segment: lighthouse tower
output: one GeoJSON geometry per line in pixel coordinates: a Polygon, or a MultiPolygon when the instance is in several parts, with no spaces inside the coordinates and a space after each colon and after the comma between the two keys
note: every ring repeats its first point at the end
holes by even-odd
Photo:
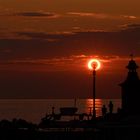
{"type": "Polygon", "coordinates": [[[127,66],[126,67],[128,70],[128,74],[126,80],[120,84],[122,91],[121,96],[122,94],[122,111],[127,115],[140,115],[140,80],[138,76],[137,69],[138,69],[138,65],[136,63],[133,59],[133,55],[127,66]]]}

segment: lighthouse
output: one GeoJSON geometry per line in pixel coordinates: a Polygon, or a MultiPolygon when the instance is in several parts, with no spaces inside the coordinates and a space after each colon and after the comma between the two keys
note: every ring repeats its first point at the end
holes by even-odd
{"type": "Polygon", "coordinates": [[[126,67],[128,69],[128,73],[126,79],[120,84],[121,88],[122,104],[122,109],[123,113],[125,113],[127,115],[140,115],[140,81],[137,71],[138,67],[139,68],[135,61],[133,60],[133,56],[126,67]]]}

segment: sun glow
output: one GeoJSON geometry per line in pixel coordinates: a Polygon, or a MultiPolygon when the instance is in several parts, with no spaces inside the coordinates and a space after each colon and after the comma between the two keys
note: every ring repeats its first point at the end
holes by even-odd
{"type": "Polygon", "coordinates": [[[91,70],[95,70],[93,69],[97,70],[100,69],[101,65],[100,61],[96,59],[92,59],[90,60],[89,60],[88,64],[88,68],[91,70]]]}

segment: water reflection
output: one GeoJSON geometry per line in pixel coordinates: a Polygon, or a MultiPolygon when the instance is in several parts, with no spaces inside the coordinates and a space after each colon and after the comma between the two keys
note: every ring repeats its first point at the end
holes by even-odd
{"type": "MultiPolygon", "coordinates": [[[[101,116],[102,115],[102,111],[100,110],[102,110],[102,106],[105,105],[107,107],[107,111],[109,111],[108,106],[110,101],[112,101],[114,105],[113,110],[114,113],[117,112],[118,106],[120,109],[121,105],[120,99],[96,99],[95,101],[96,115],[97,116],[101,116]]],[[[84,107],[85,110],[84,111],[89,114],[91,111],[91,115],[93,111],[93,99],[86,99],[85,102],[85,109],[84,107]]]]}
{"type": "MultiPolygon", "coordinates": [[[[93,99],[86,99],[86,108],[85,112],[89,114],[92,114],[93,110],[93,99]]],[[[101,110],[103,103],[101,99],[96,99],[95,101],[96,115],[96,116],[100,116],[101,114],[101,110]]]]}

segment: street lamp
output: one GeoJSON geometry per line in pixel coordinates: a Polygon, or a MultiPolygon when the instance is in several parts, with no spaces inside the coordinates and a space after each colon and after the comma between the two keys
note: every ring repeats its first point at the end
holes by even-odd
{"type": "Polygon", "coordinates": [[[96,72],[99,68],[100,70],[101,65],[99,60],[95,59],[91,59],[91,61],[90,59],[88,63],[88,67],[91,71],[92,69],[93,79],[93,119],[97,118],[96,117],[96,110],[95,106],[96,92],[96,72]]]}

